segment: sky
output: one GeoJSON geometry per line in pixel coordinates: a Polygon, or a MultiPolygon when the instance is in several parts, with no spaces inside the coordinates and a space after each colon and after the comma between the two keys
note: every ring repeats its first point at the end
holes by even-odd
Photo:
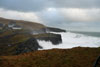
{"type": "Polygon", "coordinates": [[[2,17],[10,19],[15,19],[22,20],[31,21],[44,24],[45,25],[53,27],[56,27],[68,30],[85,31],[100,32],[100,4],[100,0],[0,0],[0,17],[2,17]]]}

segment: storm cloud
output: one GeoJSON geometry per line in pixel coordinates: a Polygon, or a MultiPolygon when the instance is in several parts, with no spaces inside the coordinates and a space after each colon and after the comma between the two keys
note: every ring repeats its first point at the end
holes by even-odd
{"type": "Polygon", "coordinates": [[[56,7],[61,8],[100,8],[100,0],[52,0],[55,4],[56,7]]]}
{"type": "Polygon", "coordinates": [[[1,8],[0,9],[0,17],[2,17],[10,19],[23,20],[29,21],[40,22],[39,19],[39,17],[33,12],[22,12],[16,11],[8,10],[1,8]]]}
{"type": "Polygon", "coordinates": [[[14,10],[27,11],[40,11],[44,9],[52,7],[57,8],[100,8],[100,0],[0,0],[0,7],[3,8],[1,7],[8,9],[14,10]]]}
{"type": "Polygon", "coordinates": [[[24,11],[40,11],[50,6],[51,5],[52,5],[51,1],[50,3],[49,0],[0,0],[0,7],[3,8],[10,9],[11,10],[24,11]]]}
{"type": "Polygon", "coordinates": [[[53,26],[66,29],[71,30],[92,31],[96,31],[100,32],[99,30],[100,28],[100,0],[0,0],[0,17],[4,17],[6,18],[22,20],[33,21],[37,22],[42,23],[49,26],[53,26]]]}

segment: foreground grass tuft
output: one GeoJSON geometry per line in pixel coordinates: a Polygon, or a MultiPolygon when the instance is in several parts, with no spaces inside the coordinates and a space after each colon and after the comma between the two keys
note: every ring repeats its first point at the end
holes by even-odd
{"type": "Polygon", "coordinates": [[[100,48],[89,48],[75,47],[77,48],[67,49],[59,49],[45,50],[33,52],[23,54],[15,56],[1,56],[0,59],[0,66],[3,67],[92,67],[94,62],[96,59],[100,54],[100,48]]]}

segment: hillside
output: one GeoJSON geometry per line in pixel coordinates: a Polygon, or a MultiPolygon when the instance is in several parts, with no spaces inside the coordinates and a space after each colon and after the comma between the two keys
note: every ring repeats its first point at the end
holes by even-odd
{"type": "Polygon", "coordinates": [[[9,30],[7,31],[1,32],[0,35],[0,56],[3,55],[1,56],[6,55],[6,56],[9,55],[14,55],[24,53],[38,50],[39,48],[43,48],[38,44],[37,40],[40,40],[49,41],[55,45],[56,45],[62,42],[62,39],[60,34],[47,33],[41,34],[34,34],[36,35],[28,33],[26,30],[15,30],[11,31],[13,30],[9,30]]]}
{"type": "Polygon", "coordinates": [[[38,44],[37,40],[40,40],[49,41],[54,45],[59,45],[57,44],[62,43],[62,38],[60,34],[57,34],[51,33],[52,31],[55,32],[56,32],[56,30],[60,32],[62,32],[62,29],[54,28],[54,29],[53,31],[53,27],[51,31],[48,31],[50,30],[49,27],[48,27],[44,25],[39,23],[31,22],[20,20],[14,20],[10,19],[0,18],[0,56],[3,55],[7,55],[5,56],[10,55],[15,55],[23,53],[25,53],[38,50],[39,48],[43,48],[38,44]]]}
{"type": "Polygon", "coordinates": [[[65,32],[67,31],[59,28],[49,27],[44,25],[40,23],[27,21],[21,20],[17,20],[11,19],[1,18],[0,16],[0,29],[7,29],[8,31],[9,27],[11,29],[16,29],[17,27],[18,30],[21,29],[30,31],[30,33],[36,33],[34,34],[41,33],[46,33],[49,32],[47,33],[52,32],[65,32]]]}
{"type": "Polygon", "coordinates": [[[1,56],[0,59],[0,66],[3,67],[93,67],[94,62],[96,59],[100,54],[100,48],[88,48],[76,47],[78,48],[66,49],[59,49],[45,50],[33,52],[23,54],[16,56],[1,56]]]}
{"type": "Polygon", "coordinates": [[[21,26],[25,29],[30,29],[28,30],[37,29],[41,29],[45,27],[44,25],[39,23],[26,21],[22,20],[14,20],[10,19],[0,18],[0,23],[6,24],[13,23],[13,22],[16,23],[16,24],[21,26]]]}

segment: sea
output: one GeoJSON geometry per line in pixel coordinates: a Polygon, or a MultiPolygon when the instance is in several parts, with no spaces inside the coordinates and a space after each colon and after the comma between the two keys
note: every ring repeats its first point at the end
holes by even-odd
{"type": "MultiPolygon", "coordinates": [[[[100,47],[100,32],[85,32],[71,31],[66,31],[68,32],[58,33],[55,34],[61,34],[62,38],[62,43],[57,45],[53,45],[51,42],[39,41],[38,41],[41,47],[42,46],[44,48],[42,50],[52,49],[56,49],[54,48],[59,49],[68,49],[76,47],[86,47],[95,48],[100,47]]],[[[40,48],[39,50],[41,50],[40,48]]]]}

